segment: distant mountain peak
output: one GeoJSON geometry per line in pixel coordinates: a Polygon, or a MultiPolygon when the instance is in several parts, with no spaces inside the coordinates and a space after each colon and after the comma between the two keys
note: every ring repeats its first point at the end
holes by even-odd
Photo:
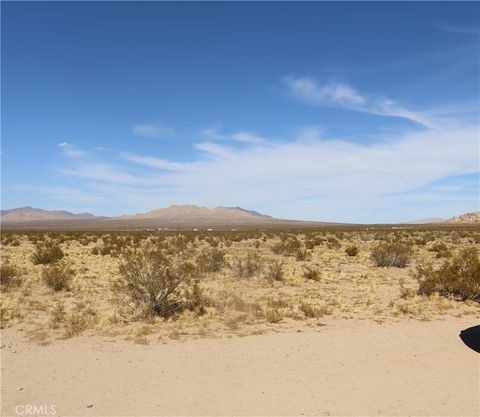
{"type": "Polygon", "coordinates": [[[27,206],[23,207],[4,210],[1,210],[1,220],[5,222],[22,222],[26,221],[49,220],[72,219],[79,219],[94,218],[95,216],[89,213],[85,213],[75,214],[67,211],[51,210],[47,210],[27,206]]]}
{"type": "Polygon", "coordinates": [[[218,208],[223,208],[231,210],[237,210],[256,216],[267,218],[274,218],[271,216],[262,214],[256,211],[252,210],[245,209],[237,206],[235,207],[220,207],[218,208]]]}
{"type": "Polygon", "coordinates": [[[180,220],[184,221],[188,220],[219,221],[236,221],[247,220],[272,219],[272,217],[261,214],[255,211],[244,209],[240,207],[225,207],[221,206],[213,208],[204,207],[191,204],[185,204],[183,205],[175,204],[164,208],[155,209],[145,213],[139,213],[135,215],[127,216],[122,216],[119,218],[142,219],[161,219],[180,220]]]}
{"type": "Polygon", "coordinates": [[[407,222],[407,224],[425,224],[438,223],[442,223],[446,221],[446,220],[441,218],[435,217],[430,217],[432,218],[427,218],[411,221],[407,222]]]}

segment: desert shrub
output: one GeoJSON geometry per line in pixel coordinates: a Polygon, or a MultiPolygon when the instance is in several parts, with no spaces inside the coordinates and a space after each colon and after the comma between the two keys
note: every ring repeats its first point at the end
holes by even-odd
{"type": "Polygon", "coordinates": [[[283,238],[281,242],[276,244],[272,246],[272,251],[276,254],[287,256],[294,256],[296,257],[298,253],[302,250],[302,242],[298,238],[294,236],[289,236],[291,237],[283,238]]]}
{"type": "Polygon", "coordinates": [[[330,249],[338,249],[341,247],[341,243],[340,242],[337,238],[333,237],[328,237],[327,240],[327,247],[330,249]]]}
{"type": "Polygon", "coordinates": [[[282,281],[284,278],[285,274],[284,267],[284,263],[277,260],[271,260],[267,265],[266,272],[265,274],[267,278],[272,280],[273,281],[282,281]]]}
{"type": "Polygon", "coordinates": [[[314,249],[316,247],[321,245],[322,243],[322,238],[321,238],[318,236],[308,236],[305,241],[305,247],[310,250],[314,249]]]}
{"type": "Polygon", "coordinates": [[[261,271],[263,267],[263,263],[262,259],[258,253],[254,253],[250,252],[244,257],[237,257],[233,258],[231,264],[230,262],[230,267],[236,276],[242,278],[248,278],[253,276],[261,271]]]}
{"type": "Polygon", "coordinates": [[[282,321],[283,319],[283,315],[279,310],[270,308],[265,311],[265,320],[269,323],[278,323],[282,321]]]}
{"type": "Polygon", "coordinates": [[[197,315],[199,316],[206,313],[206,307],[212,304],[211,300],[206,296],[195,279],[191,288],[187,290],[186,295],[186,307],[197,315]]]}
{"type": "Polygon", "coordinates": [[[305,261],[310,259],[311,257],[311,252],[305,249],[300,248],[302,249],[297,249],[295,252],[295,259],[298,261],[305,261]]]}
{"type": "Polygon", "coordinates": [[[217,248],[219,245],[220,241],[218,239],[208,236],[205,240],[209,243],[212,248],[217,248]]]}
{"type": "Polygon", "coordinates": [[[225,251],[218,249],[214,248],[212,249],[205,249],[201,252],[197,258],[197,262],[198,270],[205,273],[210,272],[216,272],[220,271],[224,267],[226,263],[225,256],[225,251]]]}
{"type": "Polygon", "coordinates": [[[412,254],[412,250],[410,246],[397,242],[391,243],[382,243],[376,246],[373,250],[371,254],[371,258],[377,267],[397,267],[401,268],[405,267],[408,263],[412,254]]]}
{"type": "Polygon", "coordinates": [[[64,253],[60,247],[57,243],[52,243],[50,244],[44,244],[36,246],[36,248],[32,258],[33,263],[37,265],[40,264],[49,264],[54,263],[58,261],[64,257],[64,253]]]}
{"type": "Polygon", "coordinates": [[[120,268],[120,277],[115,284],[115,288],[124,298],[126,304],[134,314],[143,318],[151,318],[155,316],[168,317],[180,312],[188,306],[188,291],[193,284],[195,266],[180,256],[168,256],[161,252],[142,252],[125,255],[120,268]]]}
{"type": "Polygon", "coordinates": [[[185,251],[190,240],[186,235],[183,234],[179,234],[171,238],[169,242],[172,253],[177,253],[185,251]]]}
{"type": "Polygon", "coordinates": [[[478,249],[470,247],[463,250],[451,260],[445,260],[442,266],[437,270],[431,265],[424,267],[417,267],[414,277],[419,283],[418,293],[421,295],[430,295],[434,293],[438,293],[445,296],[449,295],[463,300],[468,299],[480,301],[480,261],[478,249]]]}
{"type": "Polygon", "coordinates": [[[309,266],[305,266],[303,272],[303,277],[306,279],[316,281],[320,281],[321,277],[321,272],[318,268],[309,266]]]}
{"type": "Polygon", "coordinates": [[[364,242],[368,242],[373,240],[377,237],[376,236],[370,233],[361,233],[359,236],[360,240],[364,242]]]}
{"type": "Polygon", "coordinates": [[[8,263],[1,264],[0,273],[0,283],[3,288],[9,288],[16,287],[20,285],[22,280],[19,276],[19,272],[16,267],[8,263]]]}
{"type": "Polygon", "coordinates": [[[49,327],[52,329],[58,329],[63,322],[64,322],[66,315],[66,311],[63,302],[57,302],[54,306],[50,312],[49,323],[49,327]]]}
{"type": "Polygon", "coordinates": [[[58,264],[49,265],[44,268],[42,272],[42,280],[47,286],[55,291],[70,290],[70,283],[73,277],[73,271],[64,263],[56,263],[58,264]]]}
{"type": "Polygon", "coordinates": [[[322,303],[321,305],[317,306],[311,304],[307,302],[302,302],[299,306],[299,310],[303,312],[306,318],[318,318],[330,313],[330,311],[326,303],[322,303]]]}
{"type": "Polygon", "coordinates": [[[400,285],[400,298],[405,299],[409,299],[414,298],[414,297],[416,293],[415,289],[408,287],[406,287],[402,282],[400,285]]]}
{"type": "Polygon", "coordinates": [[[345,250],[345,252],[348,256],[352,257],[355,257],[358,253],[359,251],[357,246],[355,245],[350,245],[352,246],[348,246],[345,250]]]}
{"type": "Polygon", "coordinates": [[[70,313],[64,316],[64,331],[63,338],[69,338],[80,334],[90,326],[96,323],[98,320],[97,312],[89,302],[78,301],[70,313]]]}
{"type": "Polygon", "coordinates": [[[430,251],[436,253],[436,258],[449,257],[451,256],[449,249],[446,244],[442,242],[437,242],[439,243],[434,243],[431,248],[427,249],[430,251]]]}

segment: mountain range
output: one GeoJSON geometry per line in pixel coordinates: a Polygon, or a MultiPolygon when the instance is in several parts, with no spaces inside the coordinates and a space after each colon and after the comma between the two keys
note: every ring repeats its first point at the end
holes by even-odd
{"type": "MultiPolygon", "coordinates": [[[[87,213],[81,213],[77,214],[66,211],[52,210],[45,210],[37,208],[27,207],[16,208],[7,210],[1,210],[0,217],[2,228],[94,228],[117,229],[144,228],[180,228],[195,227],[199,228],[216,227],[254,227],[307,226],[335,224],[335,223],[298,221],[273,218],[273,217],[239,207],[220,207],[210,208],[193,205],[171,205],[171,206],[133,215],[124,215],[113,217],[102,217],[87,213]]],[[[473,224],[480,223],[480,211],[467,213],[447,220],[435,218],[425,219],[408,223],[415,224],[449,223],[454,224],[473,224]]]]}
{"type": "Polygon", "coordinates": [[[0,215],[0,219],[5,222],[8,221],[13,221],[17,222],[22,221],[43,220],[76,219],[82,219],[95,218],[94,214],[86,213],[75,214],[67,211],[50,210],[52,211],[30,207],[31,206],[17,208],[6,210],[1,210],[0,215]]]}
{"type": "Polygon", "coordinates": [[[68,228],[72,227],[87,228],[121,229],[140,228],[180,228],[195,227],[199,228],[218,227],[250,227],[311,224],[315,222],[307,222],[278,219],[249,210],[238,207],[220,207],[210,208],[193,205],[171,205],[171,206],[133,215],[124,215],[113,217],[105,217],[95,216],[89,213],[76,214],[66,211],[52,211],[29,207],[6,210],[2,210],[0,218],[3,228],[68,228]]]}

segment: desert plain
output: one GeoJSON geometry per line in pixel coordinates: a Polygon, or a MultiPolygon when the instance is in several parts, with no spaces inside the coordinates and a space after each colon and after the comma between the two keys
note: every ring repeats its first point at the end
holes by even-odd
{"type": "Polygon", "coordinates": [[[2,234],[1,360],[2,370],[2,416],[27,415],[29,409],[62,416],[185,415],[432,415],[474,416],[480,413],[480,363],[478,353],[461,340],[459,332],[480,325],[479,293],[480,233],[478,226],[441,225],[357,226],[291,230],[63,231],[7,231],[2,234]]]}

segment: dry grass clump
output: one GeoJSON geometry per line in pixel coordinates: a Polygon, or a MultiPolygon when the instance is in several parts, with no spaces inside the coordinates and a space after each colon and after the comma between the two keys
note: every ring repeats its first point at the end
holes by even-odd
{"type": "Polygon", "coordinates": [[[322,302],[318,305],[315,305],[311,303],[304,301],[299,305],[299,310],[304,314],[306,318],[317,318],[322,317],[325,315],[330,314],[330,310],[326,302],[322,302]]]}
{"type": "Polygon", "coordinates": [[[17,268],[9,263],[3,263],[0,268],[0,283],[2,288],[7,289],[20,286],[22,280],[19,272],[17,268]]]}
{"type": "Polygon", "coordinates": [[[193,284],[189,290],[188,289],[186,297],[187,301],[186,308],[198,316],[204,315],[206,312],[206,308],[213,304],[212,300],[209,299],[204,293],[199,284],[197,280],[194,280],[193,284]]]}
{"type": "Polygon", "coordinates": [[[327,248],[334,250],[338,249],[341,247],[341,243],[340,242],[336,237],[331,236],[327,238],[327,248]]]}
{"type": "Polygon", "coordinates": [[[436,258],[449,257],[451,256],[451,253],[448,247],[445,243],[441,242],[437,242],[432,245],[428,250],[436,253],[436,258]]]}
{"type": "Polygon", "coordinates": [[[316,281],[320,281],[321,277],[321,272],[317,267],[309,266],[305,266],[303,272],[303,277],[306,279],[316,281]]]}
{"type": "Polygon", "coordinates": [[[217,272],[221,271],[226,264],[225,251],[215,248],[210,249],[203,249],[197,257],[197,267],[199,271],[204,273],[213,272],[217,272]]]}
{"type": "Polygon", "coordinates": [[[414,288],[408,287],[405,286],[404,283],[401,283],[400,286],[400,298],[405,299],[410,299],[414,298],[416,294],[416,290],[414,288]]]}
{"type": "Polygon", "coordinates": [[[269,308],[265,311],[265,319],[268,323],[272,323],[273,324],[278,323],[282,321],[284,317],[282,313],[277,309],[273,309],[269,308]]]}
{"type": "Polygon", "coordinates": [[[67,311],[63,302],[57,302],[51,310],[48,322],[48,328],[55,330],[63,330],[62,338],[68,338],[76,336],[80,334],[85,330],[94,326],[98,321],[98,313],[90,301],[78,300],[69,311],[67,311]]]}
{"type": "Polygon", "coordinates": [[[50,312],[49,323],[49,327],[52,329],[58,329],[64,321],[66,315],[65,306],[63,302],[57,302],[54,306],[50,312]]]}
{"type": "Polygon", "coordinates": [[[418,267],[413,277],[418,281],[419,285],[418,293],[421,295],[430,295],[436,293],[446,296],[452,296],[464,300],[468,299],[480,301],[480,261],[478,249],[473,247],[464,249],[450,261],[446,260],[440,268],[436,269],[431,265],[424,267],[418,267]]]}
{"type": "Polygon", "coordinates": [[[70,284],[73,277],[73,270],[65,263],[56,263],[56,264],[45,266],[42,272],[42,280],[47,286],[55,291],[65,291],[70,289],[70,284]]]}
{"type": "Polygon", "coordinates": [[[301,257],[303,247],[302,242],[295,236],[287,236],[289,235],[284,236],[281,236],[282,241],[272,246],[272,252],[279,255],[288,256],[293,256],[297,257],[300,254],[301,257]]]}
{"type": "Polygon", "coordinates": [[[123,262],[120,267],[120,277],[115,284],[115,290],[124,296],[125,303],[131,309],[135,316],[150,319],[156,316],[167,317],[177,314],[188,306],[189,302],[187,298],[189,291],[194,284],[193,280],[195,269],[194,265],[186,260],[182,255],[169,256],[161,252],[139,252],[132,254],[125,255],[123,262]]]}
{"type": "Polygon", "coordinates": [[[306,239],[305,240],[305,245],[306,249],[312,250],[316,247],[320,246],[322,244],[323,240],[320,236],[314,235],[307,235],[306,239]]]}
{"type": "Polygon", "coordinates": [[[51,243],[49,244],[45,244],[37,245],[34,253],[32,256],[32,260],[35,265],[42,264],[49,264],[54,263],[60,260],[65,256],[60,246],[56,243],[51,243]]]}
{"type": "Polygon", "coordinates": [[[65,316],[64,321],[64,331],[63,338],[69,338],[81,334],[83,331],[92,326],[96,323],[98,319],[96,311],[91,304],[86,302],[81,301],[77,302],[71,312],[65,316]]]}
{"type": "Polygon", "coordinates": [[[406,245],[399,242],[394,242],[390,243],[381,243],[373,249],[371,254],[371,258],[374,262],[376,266],[381,267],[393,267],[404,268],[408,263],[411,257],[412,253],[411,247],[406,245]]]}
{"type": "Polygon", "coordinates": [[[301,248],[297,250],[296,249],[295,256],[294,254],[296,260],[299,261],[305,261],[310,259],[311,257],[311,252],[305,249],[301,248]]]}
{"type": "Polygon", "coordinates": [[[283,262],[276,260],[271,260],[267,265],[265,276],[269,279],[273,281],[283,281],[285,277],[284,264],[283,262]]]}
{"type": "Polygon", "coordinates": [[[348,256],[353,257],[357,256],[357,255],[359,251],[357,246],[356,245],[353,245],[346,247],[345,252],[348,256]]]}
{"type": "Polygon", "coordinates": [[[230,267],[235,276],[242,278],[248,278],[260,273],[263,268],[263,261],[261,257],[258,253],[250,252],[245,256],[238,256],[234,257],[230,263],[230,267]]]}

